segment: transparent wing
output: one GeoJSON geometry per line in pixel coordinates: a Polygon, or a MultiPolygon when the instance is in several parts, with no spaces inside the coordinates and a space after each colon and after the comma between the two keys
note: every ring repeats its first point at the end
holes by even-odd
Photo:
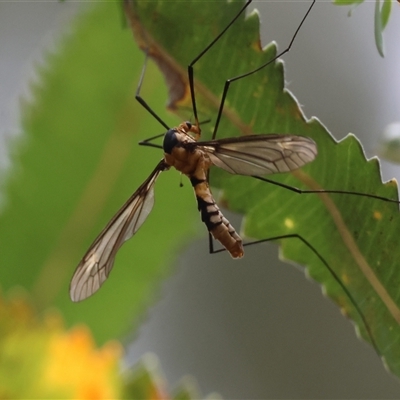
{"type": "Polygon", "coordinates": [[[306,137],[290,135],[268,134],[261,134],[216,140],[205,142],[190,143],[189,145],[196,147],[201,147],[208,155],[214,165],[225,170],[230,173],[244,175],[260,175],[289,172],[298,168],[314,160],[317,154],[317,148],[315,142],[311,139],[306,137]]]}
{"type": "Polygon", "coordinates": [[[113,266],[115,257],[117,252],[124,242],[133,236],[143,223],[151,211],[154,204],[154,185],[157,178],[161,172],[168,168],[164,161],[162,160],[147,179],[128,200],[102,231],[88,250],[76,269],[70,284],[70,296],[73,302],[78,302],[90,296],[98,290],[107,278],[113,266]]]}

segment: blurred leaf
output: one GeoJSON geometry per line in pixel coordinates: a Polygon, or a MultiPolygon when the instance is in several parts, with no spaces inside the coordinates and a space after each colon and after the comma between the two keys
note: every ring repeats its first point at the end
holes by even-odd
{"type": "MultiPolygon", "coordinates": [[[[175,391],[175,395],[169,395],[167,388],[167,382],[159,365],[159,360],[155,354],[149,353],[142,357],[142,358],[129,372],[125,374],[125,381],[123,399],[154,400],[166,400],[170,399],[179,400],[184,400],[199,399],[203,398],[199,393],[196,382],[190,377],[185,377],[179,386],[175,391]]],[[[223,399],[218,395],[213,393],[205,398],[209,399],[223,399]]]]}
{"type": "Polygon", "coordinates": [[[157,357],[153,354],[146,354],[136,366],[127,373],[125,378],[126,384],[124,388],[123,399],[154,400],[166,400],[169,398],[167,394],[166,382],[161,373],[157,357]]]}
{"type": "MultiPolygon", "coordinates": [[[[162,374],[155,355],[147,354],[133,367],[121,374],[119,366],[121,361],[122,346],[117,341],[109,342],[100,348],[96,348],[90,331],[84,325],[65,331],[62,319],[54,310],[38,318],[36,310],[31,306],[27,298],[19,292],[7,299],[0,297],[0,399],[53,399],[106,400],[110,399],[165,400],[171,398],[167,391],[167,383],[162,374]]],[[[195,385],[193,379],[186,379],[179,387],[180,399],[200,399],[198,392],[193,390],[195,385]]]]}
{"type": "MultiPolygon", "coordinates": [[[[249,178],[230,175],[214,168],[211,180],[214,186],[223,189],[223,201],[231,210],[245,214],[244,231],[248,237],[260,239],[297,233],[307,240],[327,262],[350,292],[368,324],[369,330],[387,365],[396,374],[400,374],[400,291],[400,277],[397,266],[399,257],[397,244],[400,227],[398,205],[369,198],[342,194],[326,195],[297,195],[290,191],[249,178]]],[[[282,63],[276,63],[258,73],[237,81],[231,85],[217,137],[251,133],[287,133],[309,136],[317,142],[319,153],[316,161],[293,173],[272,177],[278,182],[306,189],[326,189],[361,192],[397,199],[397,186],[395,181],[382,184],[378,159],[367,160],[358,140],[351,134],[338,144],[317,119],[306,120],[293,96],[285,89],[282,63]]],[[[129,2],[130,19],[139,44],[150,48],[150,52],[172,77],[181,77],[181,85],[176,79],[169,103],[177,108],[182,118],[190,118],[190,101],[185,73],[186,67],[215,36],[237,13],[242,3],[209,2],[206,7],[200,7],[196,1],[176,2],[129,2]],[[176,15],[196,17],[196,23],[171,25],[176,15]],[[184,96],[178,99],[177,92],[184,96]]],[[[262,52],[260,45],[258,15],[253,13],[246,21],[241,17],[226,34],[195,66],[196,92],[200,111],[199,120],[211,119],[211,124],[202,126],[204,138],[209,139],[225,80],[256,68],[274,57],[277,49],[272,44],[262,52]]],[[[326,292],[355,323],[366,341],[372,341],[361,319],[347,295],[314,253],[298,239],[281,240],[283,257],[306,266],[309,274],[324,286],[326,292]]]]}
{"type": "Polygon", "coordinates": [[[374,23],[374,33],[376,45],[378,51],[382,58],[383,56],[384,58],[383,39],[382,33],[383,33],[382,19],[380,7],[380,0],[375,0],[375,4],[374,23]]]}
{"type": "MultiPolygon", "coordinates": [[[[381,8],[380,4],[380,0],[375,0],[374,23],[374,31],[375,43],[378,51],[382,58],[384,55],[384,49],[383,32],[389,20],[391,9],[391,4],[392,0],[383,0],[383,4],[381,8]]],[[[352,8],[350,9],[349,16],[350,16],[353,10],[359,5],[365,1],[363,0],[334,0],[334,4],[339,5],[343,5],[347,6],[352,5],[352,8]]]]}
{"type": "MultiPolygon", "coordinates": [[[[117,3],[98,3],[80,19],[57,53],[47,56],[47,66],[41,69],[39,82],[33,90],[34,101],[26,105],[24,120],[25,142],[23,148],[20,141],[14,157],[15,167],[6,184],[7,203],[0,220],[0,243],[7,243],[0,252],[1,282],[7,288],[20,284],[34,292],[36,301],[42,305],[57,304],[67,316],[68,322],[85,321],[93,328],[97,339],[103,340],[121,333],[148,303],[155,284],[167,272],[166,268],[181,241],[187,241],[196,226],[200,226],[190,185],[178,190],[179,174],[163,174],[155,189],[159,199],[152,214],[135,238],[121,250],[109,281],[96,296],[78,305],[69,302],[67,286],[75,266],[91,241],[117,209],[145,178],[161,156],[147,149],[137,149],[135,142],[164,130],[133,100],[143,58],[135,49],[128,30],[122,30],[117,3]]],[[[212,184],[224,190],[225,203],[233,210],[246,214],[245,232],[249,237],[262,238],[285,234],[299,233],[313,245],[340,277],[361,309],[376,343],[390,369],[399,374],[399,277],[397,272],[397,234],[399,230],[398,206],[381,201],[345,195],[299,195],[247,178],[230,176],[222,171],[212,171],[212,184]]],[[[378,160],[367,161],[357,139],[350,135],[338,144],[317,120],[306,121],[293,97],[283,89],[283,65],[279,63],[231,85],[218,137],[258,132],[292,133],[311,137],[318,143],[319,155],[316,161],[292,175],[276,176],[276,181],[305,188],[324,188],[364,192],[392,198],[397,196],[396,183],[381,184],[378,160]]],[[[137,11],[145,28],[141,46],[150,41],[161,56],[170,63],[163,67],[177,79],[172,86],[170,108],[177,107],[180,116],[191,119],[190,100],[187,90],[186,66],[237,13],[241,3],[207,2],[202,8],[197,1],[173,2],[137,2],[137,11]],[[176,24],[176,15],[190,23],[176,24]]],[[[263,52],[260,47],[258,17],[254,14],[245,22],[241,19],[195,66],[196,87],[201,120],[215,117],[224,80],[255,68],[273,57],[277,50],[271,45],[263,52]]],[[[282,255],[307,267],[310,275],[323,284],[328,294],[356,323],[363,337],[370,340],[361,321],[350,300],[313,252],[303,244],[292,239],[282,241],[282,255]]],[[[175,124],[161,112],[164,101],[160,78],[150,67],[146,76],[143,95],[169,125],[175,124]]],[[[203,126],[204,137],[209,137],[213,123],[203,126]]]]}
{"type": "MultiPolygon", "coordinates": [[[[148,175],[162,156],[162,152],[137,146],[137,141],[165,130],[133,99],[145,56],[135,47],[130,30],[122,25],[120,3],[104,3],[88,4],[86,10],[76,21],[55,52],[45,55],[43,65],[38,67],[38,78],[32,89],[32,100],[23,107],[23,135],[13,146],[13,167],[4,185],[6,203],[0,216],[0,241],[2,248],[0,255],[0,281],[4,290],[19,284],[34,294],[33,298],[42,309],[52,304],[61,309],[68,323],[84,322],[90,326],[96,339],[102,342],[126,331],[142,315],[143,310],[154,297],[154,289],[158,281],[166,274],[178,248],[192,236],[195,226],[200,226],[190,184],[179,190],[179,173],[162,174],[156,188],[156,203],[152,214],[135,238],[120,251],[110,280],[97,295],[80,304],[74,304],[69,300],[68,285],[77,264],[92,241],[112,216],[148,175]]],[[[169,124],[173,125],[175,120],[165,115],[165,92],[161,77],[153,65],[149,65],[142,94],[169,124]]]]}
{"type": "Polygon", "coordinates": [[[381,11],[381,22],[382,30],[384,30],[389,20],[391,9],[392,0],[383,0],[383,3],[381,11]]]}
{"type": "Polygon", "coordinates": [[[345,6],[354,5],[358,5],[364,2],[364,0],[334,0],[334,4],[339,5],[347,5],[345,6]]]}
{"type": "Polygon", "coordinates": [[[379,156],[393,163],[400,163],[400,122],[395,122],[386,126],[380,138],[377,153],[379,156]]]}

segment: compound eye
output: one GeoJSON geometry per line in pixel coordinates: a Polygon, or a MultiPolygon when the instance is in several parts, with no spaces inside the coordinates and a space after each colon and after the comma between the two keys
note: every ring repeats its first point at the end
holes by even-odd
{"type": "Polygon", "coordinates": [[[171,129],[166,132],[166,133],[164,137],[163,146],[164,152],[168,154],[172,153],[173,148],[177,146],[179,142],[176,133],[176,129],[171,129]]]}
{"type": "Polygon", "coordinates": [[[190,121],[186,121],[185,123],[187,126],[189,131],[192,127],[192,125],[190,121]]]}

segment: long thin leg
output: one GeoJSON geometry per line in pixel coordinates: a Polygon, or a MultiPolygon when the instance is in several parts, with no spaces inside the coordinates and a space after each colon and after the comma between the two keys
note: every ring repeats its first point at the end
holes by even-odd
{"type": "Polygon", "coordinates": [[[296,37],[304,22],[308,16],[316,1],[317,0],[313,0],[310,6],[297,28],[289,44],[286,49],[281,52],[269,61],[266,63],[253,70],[235,77],[226,80],[217,117],[212,137],[213,141],[216,137],[216,136],[223,110],[225,102],[226,97],[231,83],[254,74],[258,72],[269,65],[288,52],[289,52],[296,37]]]}
{"type": "MultiPolygon", "coordinates": [[[[231,83],[256,73],[263,69],[288,52],[289,52],[304,22],[308,16],[316,1],[317,0],[312,0],[312,2],[297,28],[287,48],[266,63],[248,72],[226,80],[220,104],[212,138],[214,140],[216,136],[223,110],[227,94],[231,83]]],[[[235,22],[246,9],[251,4],[252,0],[247,0],[245,4],[237,14],[222,31],[211,42],[188,66],[188,75],[194,118],[198,127],[199,125],[197,109],[194,86],[194,71],[193,67],[225,33],[235,22]]]]}
{"type": "Polygon", "coordinates": [[[195,100],[194,79],[194,72],[193,67],[197,62],[200,59],[204,56],[207,52],[225,33],[229,29],[245,10],[250,4],[253,0],[248,0],[236,16],[229,23],[223,30],[220,34],[218,34],[206,48],[189,64],[188,69],[188,75],[192,104],[193,112],[195,120],[197,127],[199,125],[196,102],[195,100]]]}
{"type": "MultiPolygon", "coordinates": [[[[289,52],[298,33],[314,5],[316,0],[313,0],[306,13],[303,17],[294,34],[287,48],[266,63],[251,71],[233,78],[226,80],[222,96],[214,129],[212,137],[213,141],[215,139],[224,107],[226,97],[231,83],[256,73],[269,65],[286,53],[289,52]]],[[[239,17],[252,1],[250,0],[245,4],[236,16],[218,36],[194,59],[188,68],[189,81],[192,100],[193,111],[197,122],[197,112],[195,99],[194,82],[194,76],[193,65],[214,45],[227,30],[239,17]]],[[[211,234],[209,232],[209,241],[210,251],[212,254],[213,244],[213,239],[211,234]]],[[[207,170],[207,181],[209,181],[210,170],[207,170]]],[[[301,192],[296,188],[292,188],[293,191],[301,192]]],[[[254,176],[254,178],[264,180],[260,177],[254,176]]],[[[284,187],[284,185],[279,185],[277,182],[276,185],[284,187]]]]}
{"type": "Polygon", "coordinates": [[[151,137],[147,139],[140,141],[138,144],[142,146],[155,147],[153,148],[163,149],[163,146],[152,143],[150,142],[154,140],[162,137],[165,136],[165,132],[151,137]]]}
{"type": "Polygon", "coordinates": [[[363,193],[351,191],[331,190],[327,189],[313,190],[304,190],[272,180],[259,176],[255,175],[251,177],[283,188],[294,192],[300,194],[311,194],[311,193],[315,194],[322,193],[341,194],[345,194],[358,196],[367,197],[384,201],[393,203],[400,204],[400,201],[372,194],[363,193]]]}
{"type": "MultiPolygon", "coordinates": [[[[373,336],[369,326],[366,319],[357,303],[354,298],[350,292],[333,269],[329,265],[323,257],[316,249],[313,245],[299,234],[287,234],[260,240],[252,241],[254,242],[244,243],[243,246],[248,246],[262,243],[266,242],[279,240],[286,239],[296,239],[300,240],[304,244],[313,252],[324,265],[331,274],[334,279],[339,285],[347,296],[359,315],[361,319],[372,344],[377,354],[380,356],[381,354],[373,336]]],[[[214,254],[225,251],[227,250],[224,248],[214,250],[212,241],[211,239],[209,243],[210,247],[210,254],[214,254]]]]}
{"type": "MultiPolygon", "coordinates": [[[[145,73],[148,59],[148,49],[145,53],[145,59],[142,70],[135,96],[135,99],[154,117],[164,128],[168,130],[170,129],[168,125],[155,113],[147,103],[140,95],[141,88],[143,83],[145,73]]],[[[149,143],[150,144],[144,144],[153,147],[158,147],[157,145],[153,145],[149,143]]],[[[158,136],[160,137],[163,135],[158,136]]]]}

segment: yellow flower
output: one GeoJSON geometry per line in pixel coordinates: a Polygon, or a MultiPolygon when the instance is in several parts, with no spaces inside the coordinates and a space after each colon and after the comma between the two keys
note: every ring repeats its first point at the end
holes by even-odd
{"type": "Polygon", "coordinates": [[[116,342],[111,342],[96,350],[90,331],[83,326],[67,331],[63,329],[61,318],[53,314],[39,320],[27,302],[19,298],[6,302],[0,296],[0,398],[32,398],[49,399],[60,398],[86,400],[119,398],[121,390],[121,379],[119,375],[119,361],[122,353],[120,345],[116,342]]]}
{"type": "Polygon", "coordinates": [[[118,376],[118,363],[121,353],[121,347],[117,342],[109,343],[104,346],[100,349],[96,349],[89,331],[86,327],[82,326],[74,329],[68,332],[60,332],[51,336],[48,346],[42,377],[42,383],[43,387],[50,387],[59,388],[61,392],[66,392],[74,398],[81,399],[108,399],[117,398],[119,393],[118,376]]]}

